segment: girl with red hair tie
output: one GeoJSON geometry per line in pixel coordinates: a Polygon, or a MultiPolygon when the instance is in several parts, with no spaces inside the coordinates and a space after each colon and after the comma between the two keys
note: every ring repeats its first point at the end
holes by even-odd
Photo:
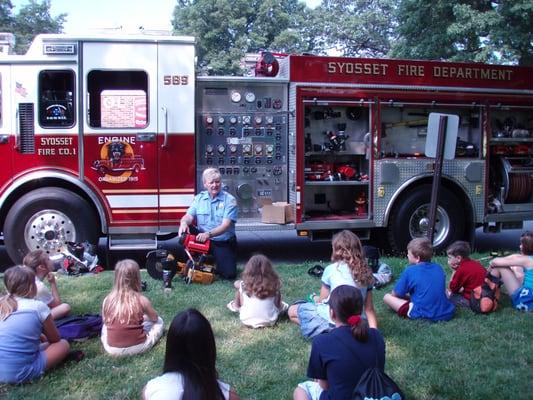
{"type": "Polygon", "coordinates": [[[361,317],[363,306],[363,301],[360,289],[349,285],[342,285],[337,287],[331,292],[329,302],[331,319],[335,322],[335,328],[329,332],[317,336],[313,339],[311,353],[308,365],[307,376],[313,380],[300,383],[294,392],[294,400],[300,400],[349,399],[359,379],[367,369],[375,366],[377,359],[378,367],[383,371],[385,362],[385,345],[382,335],[377,329],[369,328],[367,320],[361,317]]]}

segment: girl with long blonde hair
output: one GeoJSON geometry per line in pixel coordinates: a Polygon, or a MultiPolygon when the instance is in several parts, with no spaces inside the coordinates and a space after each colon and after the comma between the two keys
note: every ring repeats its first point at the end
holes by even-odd
{"type": "Polygon", "coordinates": [[[239,312],[241,321],[244,325],[256,328],[274,325],[278,318],[279,314],[287,310],[288,305],[281,301],[281,292],[280,294],[281,281],[270,260],[264,255],[258,254],[251,257],[245,266],[243,273],[240,280],[234,282],[234,286],[236,290],[234,299],[227,306],[232,312],[239,312]]]}
{"type": "Polygon", "coordinates": [[[320,294],[312,297],[309,302],[298,303],[290,306],[288,312],[289,318],[294,322],[300,325],[302,333],[305,337],[310,338],[333,329],[334,325],[329,313],[328,299],[332,290],[341,285],[347,285],[359,288],[363,298],[364,308],[362,316],[366,319],[371,328],[377,328],[377,319],[373,304],[372,291],[374,280],[371,269],[367,264],[360,239],[352,231],[344,230],[333,236],[331,261],[334,262],[325,268],[321,280],[320,294]]]}
{"type": "Polygon", "coordinates": [[[112,290],[103,301],[102,310],[103,325],[101,338],[104,348],[109,354],[117,356],[130,355],[142,353],[153,347],[161,337],[163,332],[163,321],[151,304],[150,300],[141,293],[141,281],[139,265],[134,260],[126,259],[118,262],[115,267],[114,283],[112,290]]]}
{"type": "Polygon", "coordinates": [[[50,310],[46,304],[34,299],[37,289],[35,283],[35,273],[30,268],[23,266],[14,266],[7,269],[4,274],[4,285],[7,293],[0,298],[0,358],[1,362],[0,375],[0,383],[18,384],[30,381],[43,375],[45,371],[51,369],[69,356],[69,343],[61,338],[52,318],[50,310]],[[43,334],[46,339],[45,343],[40,340],[43,334]]]}

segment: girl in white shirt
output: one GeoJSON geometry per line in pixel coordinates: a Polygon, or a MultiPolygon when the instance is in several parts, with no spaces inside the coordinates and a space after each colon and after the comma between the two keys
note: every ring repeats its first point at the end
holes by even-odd
{"type": "Polygon", "coordinates": [[[213,332],[209,322],[197,309],[188,309],[175,316],[168,330],[163,370],[163,374],[149,381],[143,389],[143,399],[149,400],[240,400],[228,384],[218,380],[218,374],[216,368],[216,345],[213,332]]]}
{"type": "Polygon", "coordinates": [[[281,292],[280,294],[281,281],[272,264],[266,256],[259,254],[251,257],[245,266],[242,276],[242,280],[238,280],[233,284],[236,290],[235,297],[227,306],[232,312],[239,312],[241,322],[245,325],[254,328],[270,326],[275,324],[279,315],[287,310],[288,305],[281,301],[281,292]]]}
{"type": "Polygon", "coordinates": [[[35,273],[35,281],[37,288],[37,293],[35,299],[41,301],[47,305],[51,311],[52,319],[56,320],[65,317],[71,312],[71,305],[62,302],[58,291],[57,284],[55,279],[53,262],[45,251],[41,250],[36,250],[29,253],[24,257],[23,262],[24,265],[32,269],[35,273]],[[50,286],[49,290],[44,283],[45,278],[50,286]]]}

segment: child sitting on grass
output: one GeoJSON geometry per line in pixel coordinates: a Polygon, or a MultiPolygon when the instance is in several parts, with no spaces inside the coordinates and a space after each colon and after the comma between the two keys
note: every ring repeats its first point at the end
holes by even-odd
{"type": "Polygon", "coordinates": [[[293,393],[294,400],[343,399],[350,399],[353,391],[360,378],[367,369],[377,365],[383,371],[385,363],[385,344],[381,333],[376,329],[369,328],[367,321],[361,317],[363,302],[361,291],[357,287],[346,285],[341,285],[332,290],[329,300],[331,317],[335,324],[335,328],[327,333],[316,336],[313,340],[307,372],[307,376],[315,380],[300,383],[293,393]]]}
{"type": "Polygon", "coordinates": [[[345,230],[333,235],[331,260],[334,262],[326,267],[321,278],[321,284],[320,295],[311,295],[310,302],[302,302],[291,305],[288,310],[289,319],[300,325],[302,335],[307,338],[311,338],[321,333],[327,332],[334,328],[334,322],[331,320],[327,300],[330,294],[339,285],[349,285],[359,288],[362,294],[364,307],[362,316],[367,320],[371,328],[377,328],[377,319],[373,304],[372,293],[374,282],[372,271],[367,264],[362,245],[358,237],[352,231],[345,230]]]}
{"type": "Polygon", "coordinates": [[[29,253],[24,257],[23,262],[24,265],[32,269],[35,273],[35,281],[37,289],[37,293],[35,299],[44,302],[51,310],[52,319],[56,320],[66,316],[70,313],[71,309],[70,305],[66,303],[62,303],[59,294],[55,278],[53,263],[47,254],[42,250],[36,250],[29,253]],[[46,278],[50,286],[50,291],[42,281],[46,278]]]}
{"type": "Polygon", "coordinates": [[[447,248],[448,263],[453,272],[449,284],[449,290],[447,290],[447,295],[451,302],[457,306],[470,308],[470,303],[471,291],[475,288],[483,284],[487,271],[478,261],[470,259],[470,253],[471,251],[469,243],[464,241],[456,241],[447,248]]]}
{"type": "Polygon", "coordinates": [[[187,399],[202,400],[238,400],[239,398],[229,385],[218,380],[216,366],[216,345],[214,335],[209,321],[196,309],[188,309],[175,316],[168,330],[163,370],[163,374],[149,381],[143,389],[143,399],[148,400],[154,399],[177,400],[187,399]]]}
{"type": "Polygon", "coordinates": [[[103,323],[101,339],[104,348],[107,353],[117,356],[133,355],[145,352],[154,346],[163,334],[163,321],[152,306],[150,300],[141,294],[141,279],[139,266],[134,260],[126,259],[118,262],[115,267],[113,290],[103,299],[102,312],[103,323]]]}
{"type": "Polygon", "coordinates": [[[241,322],[245,325],[254,328],[270,326],[275,325],[280,313],[286,312],[289,304],[282,302],[280,293],[281,281],[272,264],[268,258],[263,255],[253,255],[245,266],[242,276],[242,280],[235,281],[234,286],[236,290],[234,299],[227,306],[232,312],[239,312],[241,322]]]}
{"type": "Polygon", "coordinates": [[[524,311],[533,311],[533,233],[528,231],[521,235],[520,242],[520,254],[512,254],[508,256],[495,258],[489,263],[489,273],[493,276],[502,280],[515,308],[524,311]]]}
{"type": "Polygon", "coordinates": [[[456,307],[447,299],[445,291],[446,277],[441,266],[431,262],[433,251],[431,242],[426,238],[415,238],[408,243],[407,250],[407,257],[410,264],[401,274],[392,292],[384,295],[384,302],[401,317],[412,319],[425,319],[433,321],[450,320],[453,316],[456,307]]]}
{"type": "Polygon", "coordinates": [[[50,309],[42,302],[34,299],[37,289],[35,283],[35,275],[32,269],[25,266],[14,266],[7,269],[4,274],[4,285],[8,293],[0,298],[0,383],[20,384],[40,377],[48,370],[54,367],[67,358],[69,354],[69,345],[67,341],[61,338],[52,318],[50,309]]]}

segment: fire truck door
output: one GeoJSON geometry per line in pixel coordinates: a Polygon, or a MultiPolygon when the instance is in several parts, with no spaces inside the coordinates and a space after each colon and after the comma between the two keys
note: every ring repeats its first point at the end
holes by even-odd
{"type": "Polygon", "coordinates": [[[84,169],[85,179],[98,188],[104,197],[109,222],[110,232],[125,233],[137,230],[140,225],[153,232],[158,231],[159,221],[159,193],[157,146],[158,120],[157,97],[157,43],[90,42],[83,44],[83,64],[82,68],[83,80],[82,96],[87,116],[83,123],[84,169]]]}
{"type": "Polygon", "coordinates": [[[162,232],[169,231],[177,228],[178,221],[192,201],[195,189],[195,161],[194,106],[195,102],[194,47],[193,43],[176,43],[170,44],[160,43],[158,51],[158,97],[159,129],[157,150],[159,163],[160,213],[160,228],[162,232]]]}
{"type": "Polygon", "coordinates": [[[6,182],[12,178],[12,150],[15,145],[15,133],[13,129],[12,121],[11,102],[11,67],[4,65],[0,67],[0,158],[2,160],[2,166],[0,169],[0,182],[6,182]]]}

